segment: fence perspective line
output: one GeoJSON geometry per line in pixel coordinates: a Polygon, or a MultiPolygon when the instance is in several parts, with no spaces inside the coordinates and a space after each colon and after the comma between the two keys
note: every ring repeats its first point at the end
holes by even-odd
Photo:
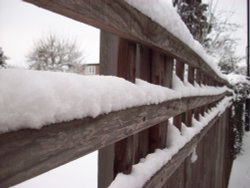
{"type": "Polygon", "coordinates": [[[233,132],[231,120],[232,112],[231,106],[232,94],[228,81],[223,78],[198,54],[186,44],[162,26],[141,12],[124,0],[27,0],[25,1],[100,29],[100,74],[120,77],[132,83],[136,83],[137,78],[145,81],[180,93],[181,97],[167,100],[157,104],[146,104],[112,112],[94,117],[86,117],[65,122],[59,122],[47,125],[38,130],[30,129],[24,129],[0,134],[0,187],[7,187],[12,186],[39,175],[92,152],[98,150],[98,188],[128,186],[126,187],[165,188],[189,188],[193,187],[208,188],[227,188],[233,160],[232,152],[233,144],[232,136],[233,132]]]}

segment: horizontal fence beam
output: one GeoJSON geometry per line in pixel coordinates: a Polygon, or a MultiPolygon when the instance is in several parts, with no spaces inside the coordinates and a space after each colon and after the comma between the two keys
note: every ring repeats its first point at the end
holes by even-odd
{"type": "Polygon", "coordinates": [[[220,100],[230,93],[226,92],[222,94],[214,96],[201,96],[172,100],[156,105],[147,105],[128,109],[110,113],[106,115],[101,115],[96,118],[86,118],[79,120],[75,120],[46,126],[39,130],[27,129],[8,133],[0,134],[0,187],[8,187],[16,184],[36,176],[94,151],[109,145],[164,121],[183,112],[220,100]]]}
{"type": "Polygon", "coordinates": [[[180,40],[157,23],[131,6],[123,0],[89,0],[87,1],[81,0],[23,0],[36,5],[71,18],[117,35],[122,38],[128,39],[161,51],[164,53],[176,58],[185,63],[202,70],[212,78],[223,84],[230,85],[227,81],[218,76],[214,70],[195,52],[180,40]]]}
{"type": "Polygon", "coordinates": [[[166,164],[157,172],[154,175],[143,187],[144,188],[160,188],[164,187],[164,186],[167,181],[171,176],[178,168],[184,161],[192,152],[207,133],[215,124],[216,126],[216,122],[220,120],[221,117],[224,117],[226,110],[223,114],[212,119],[202,131],[191,139],[182,149],[180,149],[178,153],[174,155],[172,159],[166,164]]]}

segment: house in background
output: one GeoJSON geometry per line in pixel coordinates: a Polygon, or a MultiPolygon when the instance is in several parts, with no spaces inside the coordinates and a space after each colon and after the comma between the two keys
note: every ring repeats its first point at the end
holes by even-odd
{"type": "Polygon", "coordinates": [[[85,64],[85,68],[84,73],[86,75],[99,75],[100,73],[100,68],[99,64],[85,64]]]}

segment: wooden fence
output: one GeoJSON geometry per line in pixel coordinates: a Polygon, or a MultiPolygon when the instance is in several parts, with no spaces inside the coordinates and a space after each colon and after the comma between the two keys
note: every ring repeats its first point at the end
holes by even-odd
{"type": "MultiPolygon", "coordinates": [[[[14,185],[99,149],[98,180],[99,188],[108,186],[119,172],[131,174],[132,165],[138,163],[140,159],[158,148],[166,148],[168,119],[174,116],[174,125],[180,129],[182,122],[191,127],[192,114],[199,120],[199,115],[207,111],[230,93],[226,92],[218,95],[187,97],[180,99],[170,100],[157,105],[147,105],[114,112],[94,118],[87,118],[49,125],[39,130],[33,130],[27,129],[0,135],[0,187],[6,187],[14,185]]],[[[122,0],[25,0],[36,5],[91,25],[101,29],[100,58],[100,74],[122,77],[134,83],[136,77],[168,88],[172,88],[172,79],[174,72],[182,81],[186,75],[188,80],[192,84],[196,83],[213,86],[220,86],[229,85],[226,81],[219,77],[207,63],[186,45],[158,24],[153,21],[122,0]]],[[[180,150],[172,159],[155,174],[151,178],[143,187],[174,187],[187,188],[195,187],[208,188],[215,187],[222,188],[227,187],[232,161],[230,150],[232,145],[230,123],[230,107],[221,115],[216,117],[197,135],[180,150]],[[196,163],[190,164],[190,154],[195,146],[199,157],[196,163]]]]}

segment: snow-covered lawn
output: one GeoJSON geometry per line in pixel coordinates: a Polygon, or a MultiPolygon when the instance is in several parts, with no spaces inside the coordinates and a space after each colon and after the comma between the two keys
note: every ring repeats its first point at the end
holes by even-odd
{"type": "Polygon", "coordinates": [[[229,188],[249,188],[250,186],[250,132],[246,132],[243,139],[243,150],[242,154],[235,159],[232,170],[229,184],[229,188]]]}

